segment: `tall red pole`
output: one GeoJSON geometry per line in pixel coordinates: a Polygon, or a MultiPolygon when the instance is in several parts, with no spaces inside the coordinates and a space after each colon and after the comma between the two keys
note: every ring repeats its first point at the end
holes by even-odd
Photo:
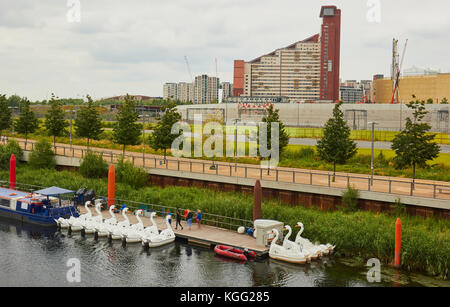
{"type": "Polygon", "coordinates": [[[15,189],[16,185],[16,160],[14,154],[12,154],[10,160],[10,189],[15,189]]]}
{"type": "Polygon", "coordinates": [[[108,207],[114,205],[115,199],[115,173],[114,166],[115,165],[111,164],[109,169],[108,176],[108,207]]]}
{"type": "Polygon", "coordinates": [[[400,267],[401,265],[401,221],[399,217],[396,222],[395,229],[395,257],[394,264],[396,267],[400,267]]]}

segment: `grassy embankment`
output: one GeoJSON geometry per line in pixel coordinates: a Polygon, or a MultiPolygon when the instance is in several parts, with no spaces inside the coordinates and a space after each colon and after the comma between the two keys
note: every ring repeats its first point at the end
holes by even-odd
{"type": "MultiPolygon", "coordinates": [[[[324,243],[328,242],[336,245],[337,256],[356,258],[363,262],[370,258],[376,257],[385,264],[393,262],[395,221],[398,216],[402,218],[402,266],[404,270],[422,272],[448,280],[450,261],[450,222],[445,220],[429,219],[408,216],[402,213],[398,215],[380,214],[364,211],[345,213],[341,211],[329,212],[323,212],[316,209],[307,209],[303,207],[290,207],[273,200],[264,200],[262,206],[263,218],[279,220],[293,227],[298,221],[302,221],[305,226],[304,236],[312,240],[324,243]]],[[[152,204],[194,209],[200,209],[206,213],[217,214],[231,217],[252,220],[252,195],[228,192],[217,192],[212,190],[183,187],[169,187],[164,189],[159,187],[153,186],[136,189],[124,184],[116,183],[116,198],[152,204]]],[[[73,190],[83,187],[93,188],[98,195],[107,195],[107,179],[87,179],[74,172],[47,170],[33,170],[22,164],[18,165],[17,182],[37,185],[46,187],[55,185],[73,190]]],[[[8,180],[9,176],[8,171],[0,171],[0,180],[8,180]]],[[[294,237],[298,229],[294,228],[294,237]]]]}

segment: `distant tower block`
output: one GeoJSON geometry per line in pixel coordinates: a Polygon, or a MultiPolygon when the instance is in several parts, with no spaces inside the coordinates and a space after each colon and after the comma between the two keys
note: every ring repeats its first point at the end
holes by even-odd
{"type": "Polygon", "coordinates": [[[323,6],[321,9],[320,17],[323,18],[323,23],[321,29],[321,62],[320,69],[321,73],[320,100],[325,100],[335,102],[339,100],[339,87],[340,65],[340,46],[341,14],[341,10],[334,6],[323,6]]]}

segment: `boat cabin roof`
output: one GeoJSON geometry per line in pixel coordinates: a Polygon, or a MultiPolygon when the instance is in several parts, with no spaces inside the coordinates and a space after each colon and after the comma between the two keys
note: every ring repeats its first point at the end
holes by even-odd
{"type": "Polygon", "coordinates": [[[31,194],[31,193],[16,190],[4,188],[0,187],[0,198],[11,199],[19,199],[23,202],[29,203],[40,202],[41,202],[43,198],[42,195],[31,194]]]}
{"type": "Polygon", "coordinates": [[[11,189],[3,188],[0,187],[0,197],[7,198],[12,198],[25,197],[31,194],[29,193],[11,189]]]}

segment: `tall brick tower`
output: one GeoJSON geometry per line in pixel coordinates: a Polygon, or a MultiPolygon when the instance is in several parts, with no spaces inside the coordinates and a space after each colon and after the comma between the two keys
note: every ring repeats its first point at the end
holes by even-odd
{"type": "Polygon", "coordinates": [[[233,91],[233,96],[240,96],[244,94],[244,74],[245,64],[244,60],[235,60],[234,63],[234,70],[233,91]]]}
{"type": "Polygon", "coordinates": [[[321,65],[320,69],[321,73],[320,98],[321,101],[328,101],[335,102],[339,100],[339,85],[340,53],[340,39],[341,17],[341,10],[334,6],[322,6],[320,16],[324,20],[321,29],[321,65]]]}

